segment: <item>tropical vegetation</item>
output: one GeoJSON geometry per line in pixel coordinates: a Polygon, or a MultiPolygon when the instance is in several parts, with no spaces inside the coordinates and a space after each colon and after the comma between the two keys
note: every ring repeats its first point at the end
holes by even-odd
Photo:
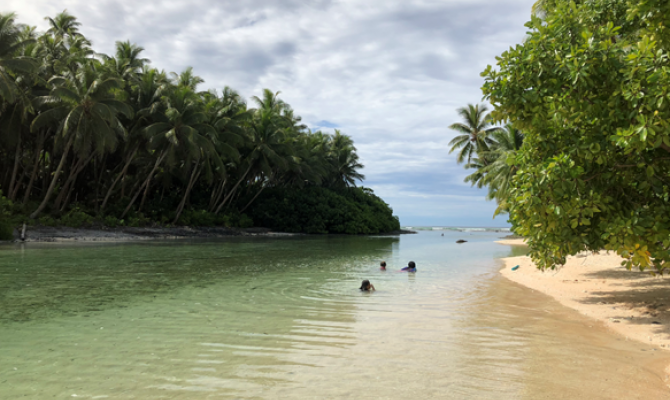
{"type": "Polygon", "coordinates": [[[485,77],[484,96],[494,106],[493,121],[507,121],[525,133],[524,144],[509,161],[517,170],[509,186],[508,207],[514,231],[527,238],[532,259],[540,268],[552,268],[565,263],[566,257],[582,251],[613,250],[623,257],[625,267],[663,273],[670,264],[670,3],[664,0],[544,0],[537,3],[530,21],[526,24],[528,35],[524,42],[501,54],[494,69],[491,65],[481,74],[485,77]]]}
{"type": "MultiPolygon", "coordinates": [[[[74,16],[64,12],[47,19],[50,28],[44,34],[17,22],[14,14],[0,14],[0,188],[3,192],[12,223],[37,222],[46,225],[100,223],[107,226],[161,224],[248,226],[256,222],[249,215],[267,215],[255,203],[261,199],[266,207],[272,207],[271,201],[286,202],[278,193],[301,197],[304,189],[316,197],[340,196],[363,206],[371,202],[384,209],[385,223],[348,227],[338,231],[353,233],[378,233],[380,229],[397,228],[389,207],[370,191],[357,188],[356,183],[364,179],[356,149],[350,137],[338,131],[333,134],[309,130],[290,106],[279,97],[279,93],[266,89],[249,104],[234,89],[200,91],[203,80],[189,67],[178,75],[151,67],[149,59],[142,58],[143,48],[130,42],[116,42],[115,55],[99,54],[92,49],[91,43],[80,31],[80,24],[74,16]],[[267,190],[273,197],[263,196],[267,190]]],[[[314,229],[292,224],[291,231],[329,232],[337,222],[314,229]]],[[[351,214],[342,210],[345,221],[351,214]]]]}
{"type": "Polygon", "coordinates": [[[463,180],[479,188],[488,187],[487,200],[496,200],[498,206],[493,216],[507,212],[510,192],[510,182],[517,169],[512,163],[508,163],[508,159],[513,159],[523,143],[524,135],[510,124],[503,127],[493,126],[491,115],[487,113],[488,109],[485,105],[470,105],[456,110],[464,121],[451,124],[449,128],[459,133],[448,143],[451,147],[450,152],[458,151],[457,162],[461,163],[467,161],[464,168],[474,171],[463,180]]]}

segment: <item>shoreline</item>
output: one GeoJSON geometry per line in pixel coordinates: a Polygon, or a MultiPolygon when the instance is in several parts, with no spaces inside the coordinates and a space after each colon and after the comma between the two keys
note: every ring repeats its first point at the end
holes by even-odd
{"type": "MultiPolygon", "coordinates": [[[[306,235],[301,233],[290,233],[274,231],[268,228],[257,227],[247,228],[203,227],[129,227],[109,228],[105,227],[85,228],[30,226],[26,228],[26,236],[24,241],[18,239],[20,232],[15,231],[15,239],[11,241],[0,241],[0,244],[21,243],[60,243],[83,242],[126,242],[160,240],[197,239],[220,238],[235,236],[256,236],[279,237],[306,235]]],[[[395,235],[417,233],[409,230],[399,230],[378,235],[395,235]]]]}
{"type": "MultiPolygon", "coordinates": [[[[633,340],[653,346],[655,350],[670,350],[670,278],[651,275],[647,272],[629,271],[620,264],[623,259],[613,252],[602,251],[597,253],[584,253],[568,257],[565,265],[555,270],[539,271],[528,256],[501,258],[505,266],[500,270],[500,274],[511,281],[549,296],[564,306],[573,309],[597,322],[608,330],[622,336],[627,340],[633,340]],[[518,269],[513,272],[511,268],[519,265],[518,269]]],[[[526,245],[522,239],[495,242],[506,245],[526,245]]],[[[665,367],[665,383],[669,384],[670,366],[665,367]]]]}

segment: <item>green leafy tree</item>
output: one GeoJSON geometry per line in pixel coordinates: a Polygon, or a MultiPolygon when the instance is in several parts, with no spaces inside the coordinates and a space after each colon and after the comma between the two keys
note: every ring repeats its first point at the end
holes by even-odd
{"type": "Polygon", "coordinates": [[[577,4],[573,2],[556,2],[543,19],[534,16],[526,25],[530,31],[524,43],[508,50],[499,57],[496,68],[489,66],[482,74],[486,80],[482,90],[495,109],[492,114],[497,121],[508,120],[526,134],[522,148],[510,162],[518,169],[512,181],[509,199],[509,212],[514,231],[527,238],[531,256],[540,268],[550,268],[565,263],[566,257],[581,251],[612,250],[623,256],[627,267],[650,268],[661,273],[670,266],[670,150],[670,73],[668,47],[668,3],[659,1],[593,0],[577,4]]]}

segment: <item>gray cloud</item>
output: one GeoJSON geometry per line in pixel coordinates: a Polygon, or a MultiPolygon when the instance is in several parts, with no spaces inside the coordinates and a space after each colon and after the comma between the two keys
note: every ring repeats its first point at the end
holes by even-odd
{"type": "Polygon", "coordinates": [[[194,0],[190,1],[152,0],[141,2],[114,0],[67,0],[57,4],[44,0],[4,0],[0,11],[17,11],[20,21],[46,29],[44,15],[54,15],[66,8],[82,22],[82,32],[93,40],[96,51],[113,54],[115,40],[130,40],[146,48],[145,55],[158,68],[179,72],[189,65],[206,80],[203,89],[231,86],[247,97],[259,94],[263,87],[282,92],[281,97],[293,107],[309,126],[331,129],[336,126],[354,138],[365,167],[366,183],[392,205],[406,225],[430,218],[463,226],[465,217],[472,221],[471,225],[504,224],[504,219],[490,221],[495,204],[483,201],[484,193],[462,182],[466,173],[448,153],[448,143],[454,135],[446,127],[457,119],[456,108],[480,101],[482,80],[479,74],[487,64],[495,63],[494,57],[523,39],[533,0],[387,0],[383,1],[337,0],[194,0]]]}

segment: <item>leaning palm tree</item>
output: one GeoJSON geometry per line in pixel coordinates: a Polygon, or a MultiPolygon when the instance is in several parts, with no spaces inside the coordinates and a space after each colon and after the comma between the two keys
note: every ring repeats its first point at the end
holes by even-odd
{"type": "Polygon", "coordinates": [[[123,82],[115,78],[102,79],[92,66],[87,66],[74,75],[53,77],[49,82],[52,88],[50,94],[46,96],[39,97],[36,102],[47,107],[32,121],[31,130],[35,131],[46,126],[56,126],[57,138],[64,141],[61,158],[42,201],[36,210],[30,215],[32,219],[36,218],[47,205],[56,185],[70,150],[74,144],[76,148],[83,149],[94,147],[101,150],[106,147],[111,146],[117,133],[125,130],[117,118],[117,114],[123,114],[130,119],[133,110],[124,103],[116,99],[113,93],[123,87],[123,82]]]}
{"type": "MultiPolygon", "coordinates": [[[[468,104],[467,108],[465,107],[457,109],[458,114],[463,118],[463,122],[458,122],[449,126],[449,129],[462,133],[448,142],[451,147],[450,153],[460,149],[457,159],[459,164],[466,160],[469,163],[474,156],[481,152],[489,151],[489,147],[493,142],[490,135],[502,128],[492,126],[490,114],[485,113],[489,109],[484,105],[476,105],[468,104]]],[[[486,160],[482,157],[482,161],[486,164],[486,160]]]]}
{"type": "Polygon", "coordinates": [[[207,123],[207,115],[203,113],[199,99],[189,86],[172,88],[162,99],[165,109],[164,113],[156,115],[157,121],[144,129],[144,133],[148,139],[148,143],[155,156],[155,163],[144,181],[130,201],[120,218],[125,217],[137,199],[140,193],[144,192],[140,206],[141,210],[148,193],[153,177],[157,170],[167,158],[170,164],[175,165],[178,159],[196,160],[200,158],[203,151],[210,155],[215,152],[214,146],[205,133],[214,129],[207,123]]]}
{"type": "Polygon", "coordinates": [[[247,145],[249,149],[248,154],[240,165],[241,169],[246,168],[236,183],[215,209],[215,213],[219,213],[224,205],[229,201],[242,182],[247,179],[251,171],[255,170],[258,176],[273,177],[277,171],[286,168],[289,159],[293,152],[291,144],[286,141],[287,129],[277,125],[277,116],[274,108],[262,107],[256,111],[247,133],[247,145]]]}

